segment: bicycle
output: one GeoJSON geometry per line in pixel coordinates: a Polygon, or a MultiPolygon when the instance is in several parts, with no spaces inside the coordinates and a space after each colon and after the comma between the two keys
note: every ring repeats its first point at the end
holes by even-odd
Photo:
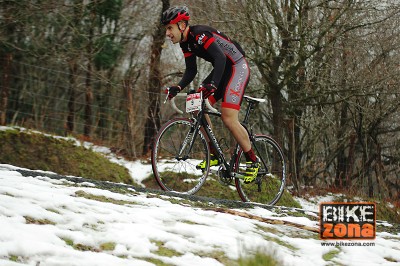
{"type": "MultiPolygon", "coordinates": [[[[206,114],[221,117],[221,113],[210,106],[207,100],[202,99],[201,93],[187,93],[186,110],[190,114],[190,118],[181,117],[172,119],[163,124],[155,138],[153,145],[151,157],[153,173],[158,184],[162,190],[188,194],[195,194],[205,182],[210,172],[216,174],[222,184],[231,185],[234,181],[236,189],[242,201],[273,205],[277,203],[283,194],[286,181],[286,170],[284,154],[280,146],[272,137],[261,134],[254,134],[248,123],[250,115],[257,105],[267,100],[256,98],[245,95],[244,99],[248,104],[242,124],[249,134],[250,140],[253,148],[262,163],[255,181],[249,184],[243,184],[246,161],[242,150],[237,143],[228,162],[205,116],[206,114]],[[214,147],[221,165],[210,167],[210,149],[208,139],[214,147]],[[205,159],[206,167],[202,170],[195,167],[205,159]]],[[[176,106],[172,98],[171,103],[178,112],[183,113],[176,106]]]]}

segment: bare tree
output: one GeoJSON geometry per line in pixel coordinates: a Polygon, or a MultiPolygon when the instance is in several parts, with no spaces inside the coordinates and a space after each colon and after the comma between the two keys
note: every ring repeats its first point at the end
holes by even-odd
{"type": "MultiPolygon", "coordinates": [[[[159,94],[161,89],[160,60],[161,57],[162,45],[165,39],[165,31],[159,22],[158,22],[156,27],[152,36],[152,43],[150,55],[150,70],[148,88],[150,101],[148,109],[144,132],[145,137],[143,147],[143,155],[147,154],[150,148],[150,146],[155,135],[160,127],[160,98],[159,94]]],[[[170,4],[169,0],[162,0],[162,5],[161,12],[159,18],[161,18],[161,13],[169,8],[170,4]]]]}
{"type": "MultiPolygon", "coordinates": [[[[356,128],[351,125],[358,106],[369,105],[372,90],[365,90],[372,85],[359,83],[358,77],[373,84],[379,83],[379,79],[373,80],[374,75],[368,74],[368,80],[355,69],[365,68],[371,70],[371,65],[364,61],[374,57],[362,55],[359,50],[363,47],[371,52],[371,46],[367,48],[366,43],[376,46],[369,33],[373,27],[380,28],[387,22],[398,23],[397,17],[399,5],[389,0],[380,4],[376,1],[306,1],[237,1],[238,4],[223,5],[225,14],[238,14],[238,20],[229,15],[225,25],[235,26],[242,36],[241,40],[247,51],[247,55],[256,68],[256,73],[261,79],[261,90],[252,91],[262,97],[267,96],[270,101],[274,137],[286,144],[288,159],[293,181],[314,182],[316,177],[332,176],[333,184],[345,186],[352,175],[359,176],[356,165],[358,158],[357,152],[360,139],[365,139],[365,135],[358,135],[356,128]],[[356,97],[363,101],[354,103],[356,97]]],[[[364,169],[383,169],[371,167],[370,163],[378,160],[379,155],[371,157],[369,148],[364,151],[364,169]]],[[[391,108],[384,117],[390,118],[397,108],[390,103],[391,108]]],[[[380,56],[398,52],[398,47],[392,47],[380,56]]],[[[375,126],[388,120],[382,119],[370,124],[375,126]]],[[[381,145],[374,144],[374,150],[379,150],[381,145]]],[[[367,111],[362,107],[363,121],[367,111]]],[[[371,176],[369,171],[362,176],[371,176]]],[[[375,143],[370,140],[364,143],[375,143]]],[[[372,187],[372,181],[367,186],[372,187]]],[[[392,33],[391,38],[396,35],[392,33]]]]}
{"type": "Polygon", "coordinates": [[[18,26],[17,20],[15,16],[19,13],[16,12],[17,8],[14,2],[6,1],[0,9],[0,14],[3,18],[0,23],[2,31],[0,31],[0,54],[1,66],[0,91],[0,125],[6,125],[7,121],[7,110],[9,98],[11,81],[11,67],[14,55],[13,51],[17,50],[13,47],[13,43],[16,37],[14,33],[18,26]]]}

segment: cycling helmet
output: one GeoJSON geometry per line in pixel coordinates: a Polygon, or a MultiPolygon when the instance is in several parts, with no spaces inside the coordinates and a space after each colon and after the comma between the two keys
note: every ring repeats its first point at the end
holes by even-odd
{"type": "Polygon", "coordinates": [[[188,12],[188,8],[184,6],[182,7],[172,7],[163,12],[161,19],[161,23],[164,25],[171,24],[175,24],[182,20],[187,21],[189,21],[190,17],[189,13],[188,12]]]}

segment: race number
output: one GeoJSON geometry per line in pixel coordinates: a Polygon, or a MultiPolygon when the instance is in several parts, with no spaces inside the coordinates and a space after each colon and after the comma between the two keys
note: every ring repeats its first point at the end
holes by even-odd
{"type": "Polygon", "coordinates": [[[202,94],[200,93],[195,93],[187,95],[186,102],[186,112],[188,113],[196,111],[200,111],[202,106],[202,94]]]}

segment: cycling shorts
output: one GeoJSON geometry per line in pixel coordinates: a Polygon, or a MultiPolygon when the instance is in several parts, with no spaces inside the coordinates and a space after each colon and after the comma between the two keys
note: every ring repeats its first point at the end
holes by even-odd
{"type": "MultiPolygon", "coordinates": [[[[228,60],[226,64],[224,73],[220,83],[217,89],[212,96],[209,97],[209,100],[212,106],[216,102],[222,99],[222,107],[240,110],[241,103],[244,95],[245,90],[249,81],[250,75],[250,70],[247,62],[244,56],[233,65],[228,60]]],[[[207,79],[202,83],[209,83],[208,79],[212,77],[212,72],[207,79]]]]}

